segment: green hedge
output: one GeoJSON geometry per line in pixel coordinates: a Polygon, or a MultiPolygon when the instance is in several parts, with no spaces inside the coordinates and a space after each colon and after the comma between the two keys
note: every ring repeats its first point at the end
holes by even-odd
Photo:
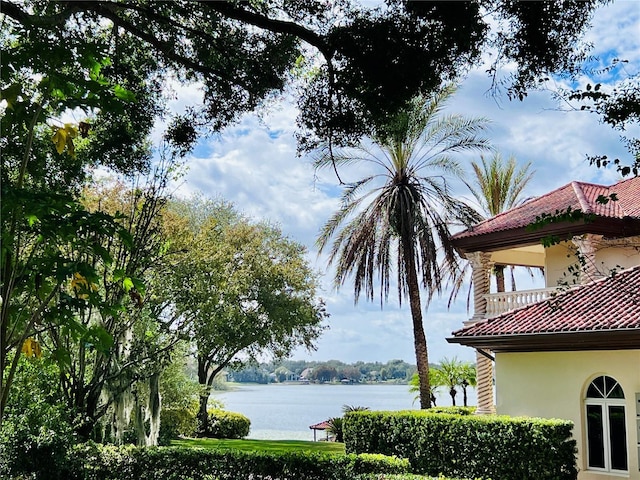
{"type": "Polygon", "coordinates": [[[576,454],[576,442],[571,437],[572,423],[568,421],[488,416],[439,414],[426,411],[407,411],[403,412],[351,412],[344,416],[344,434],[347,453],[380,453],[409,459],[415,473],[434,475],[442,474],[453,477],[490,479],[497,480],[572,480],[577,479],[576,454]]]}
{"type": "Polygon", "coordinates": [[[476,407],[452,406],[441,406],[443,407],[434,406],[429,409],[429,413],[443,413],[459,415],[473,415],[476,411],[476,407]]]}
{"type": "Polygon", "coordinates": [[[84,444],[78,446],[71,452],[66,470],[58,472],[51,472],[47,479],[94,480],[138,480],[142,478],[160,478],[164,480],[244,480],[248,478],[280,480],[351,480],[363,474],[378,473],[406,473],[410,471],[409,461],[377,454],[351,455],[335,455],[295,452],[279,453],[255,452],[227,450],[223,451],[196,448],[164,447],[153,448],[104,446],[96,444],[84,444]]]}
{"type": "MultiPolygon", "coordinates": [[[[438,476],[439,477],[426,476],[411,474],[367,474],[358,477],[358,480],[470,480],[468,479],[454,479],[450,477],[438,476]]],[[[473,479],[476,480],[482,480],[480,479],[473,479]]]]}
{"type": "Polygon", "coordinates": [[[205,433],[205,437],[224,439],[240,439],[245,437],[249,434],[250,428],[250,419],[239,413],[231,412],[218,409],[208,410],[208,427],[205,433]]]}

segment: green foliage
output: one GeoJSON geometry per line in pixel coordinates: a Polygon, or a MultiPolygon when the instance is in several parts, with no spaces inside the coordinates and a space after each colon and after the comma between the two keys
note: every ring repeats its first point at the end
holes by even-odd
{"type": "Polygon", "coordinates": [[[437,406],[429,409],[429,413],[441,413],[455,415],[472,415],[476,412],[476,407],[454,406],[449,406],[437,407],[437,406]]]}
{"type": "MultiPolygon", "coordinates": [[[[464,480],[462,479],[454,479],[450,477],[447,477],[440,475],[437,477],[426,476],[411,474],[367,474],[367,475],[358,476],[358,480],[464,480]]],[[[474,480],[480,480],[479,478],[474,480]]]]}
{"type": "Polygon", "coordinates": [[[311,348],[324,329],[322,322],[327,316],[323,302],[316,297],[317,277],[304,256],[306,252],[302,245],[284,236],[279,229],[266,223],[255,223],[239,214],[232,205],[224,201],[194,198],[189,201],[173,202],[171,212],[175,217],[175,224],[169,238],[180,252],[165,283],[165,296],[171,299],[175,314],[185,323],[185,333],[195,346],[198,366],[198,381],[202,388],[200,394],[199,427],[206,431],[208,398],[215,378],[223,369],[250,363],[265,355],[283,359],[297,347],[311,348]]]}
{"type": "Polygon", "coordinates": [[[240,439],[245,437],[249,434],[250,428],[250,419],[239,413],[226,411],[218,409],[213,409],[208,411],[208,424],[204,436],[215,438],[228,439],[240,439]]]}
{"type": "Polygon", "coordinates": [[[343,417],[332,417],[327,420],[329,426],[328,431],[334,438],[335,442],[343,442],[343,417]]]}
{"type": "Polygon", "coordinates": [[[410,461],[414,472],[435,475],[442,473],[446,475],[473,478],[515,480],[575,480],[577,476],[575,453],[577,444],[571,437],[572,421],[488,416],[437,414],[426,411],[400,412],[355,412],[345,415],[344,431],[347,453],[380,453],[388,455],[397,455],[410,461]]]}
{"type": "Polygon", "coordinates": [[[534,172],[529,170],[531,162],[518,169],[515,157],[511,155],[505,162],[500,153],[495,153],[488,162],[481,154],[481,166],[475,161],[471,163],[474,174],[473,183],[467,185],[480,206],[483,214],[492,217],[521,203],[520,195],[532,178],[534,172]]]}
{"type": "Polygon", "coordinates": [[[172,408],[162,408],[160,415],[160,428],[158,442],[159,445],[168,445],[170,441],[179,437],[194,437],[197,427],[197,403],[191,408],[180,407],[172,408]]]}
{"type": "Polygon", "coordinates": [[[142,478],[162,478],[166,480],[183,480],[187,478],[203,480],[208,476],[229,480],[245,480],[249,478],[275,478],[293,480],[351,480],[360,474],[377,473],[408,473],[409,461],[382,455],[333,455],[295,452],[273,453],[224,450],[206,450],[198,448],[176,448],[172,447],[146,448],[102,446],[94,444],[84,444],[77,447],[71,454],[66,468],[69,480],[91,479],[96,480],[138,480],[142,478]]]}
{"type": "Polygon", "coordinates": [[[17,478],[28,473],[35,473],[45,478],[54,478],[46,475],[65,464],[65,458],[69,450],[77,441],[70,420],[71,416],[61,401],[58,388],[55,368],[46,359],[21,359],[17,378],[13,386],[14,394],[9,402],[0,430],[0,478],[17,478]]]}
{"type": "MultiPolygon", "coordinates": [[[[5,38],[22,47],[10,50],[9,61],[17,57],[43,75],[55,99],[77,92],[76,101],[107,107],[104,96],[113,102],[131,100],[139,83],[156,92],[165,77],[203,86],[202,104],[172,122],[168,136],[182,152],[188,150],[197,131],[205,128],[218,131],[286,86],[302,55],[314,54],[312,75],[303,76],[300,123],[314,134],[301,136],[303,146],[313,148],[315,138],[348,141],[366,133],[369,127],[382,125],[418,93],[434,91],[444,81],[456,80],[481,59],[483,50],[491,46],[497,54],[489,71],[496,86],[511,85],[510,96],[522,99],[537,80],[551,72],[573,73],[584,58],[584,46],[579,41],[599,0],[554,4],[492,0],[485,2],[409,2],[389,0],[385,8],[368,8],[348,0],[335,3],[266,0],[246,2],[129,3],[112,0],[101,2],[42,2],[34,0],[4,0],[3,7],[5,38]],[[498,75],[506,63],[514,76],[504,79],[498,75]],[[148,78],[138,83],[128,76],[144,71],[148,78]],[[113,76],[127,80],[113,84],[109,82],[113,76]]],[[[13,107],[18,96],[14,88],[3,85],[2,94],[13,107]]],[[[128,132],[143,118],[125,116],[122,130],[128,132]]],[[[158,113],[149,107],[148,122],[158,113]]]]}

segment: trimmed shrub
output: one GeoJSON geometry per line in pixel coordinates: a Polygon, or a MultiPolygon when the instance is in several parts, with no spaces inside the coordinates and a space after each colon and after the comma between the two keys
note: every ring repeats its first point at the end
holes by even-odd
{"type": "Polygon", "coordinates": [[[223,480],[269,479],[276,480],[352,480],[364,474],[377,473],[391,474],[408,473],[410,468],[408,460],[380,455],[335,455],[297,452],[273,453],[232,450],[207,450],[198,448],[166,447],[148,448],[128,446],[123,447],[107,446],[90,443],[77,446],[71,454],[66,472],[68,480],[138,480],[142,478],[161,478],[165,480],[201,480],[208,478],[223,480]]]}
{"type": "Polygon", "coordinates": [[[224,439],[240,439],[245,437],[249,434],[250,428],[250,419],[239,413],[225,411],[218,409],[213,409],[208,411],[208,427],[205,433],[205,437],[224,439]]]}
{"type": "MultiPolygon", "coordinates": [[[[469,479],[454,479],[450,477],[439,476],[437,477],[417,475],[415,474],[364,474],[366,475],[357,476],[358,480],[471,480],[469,479]]],[[[476,480],[482,480],[480,479],[473,479],[476,480]]]]}
{"type": "Polygon", "coordinates": [[[438,407],[436,406],[429,409],[429,413],[443,413],[457,415],[471,415],[476,413],[476,407],[452,406],[444,406],[438,407]]]}
{"type": "Polygon", "coordinates": [[[434,475],[442,474],[453,477],[490,479],[497,480],[575,480],[577,476],[575,453],[577,444],[571,437],[572,423],[568,421],[525,418],[440,414],[423,411],[406,411],[402,412],[355,412],[346,414],[344,418],[345,447],[348,453],[379,453],[398,456],[409,460],[415,473],[434,475]]]}
{"type": "Polygon", "coordinates": [[[170,440],[175,439],[181,436],[186,437],[194,437],[197,427],[197,419],[196,414],[192,409],[186,408],[169,408],[161,410],[160,419],[159,444],[164,445],[168,445],[170,440]]]}

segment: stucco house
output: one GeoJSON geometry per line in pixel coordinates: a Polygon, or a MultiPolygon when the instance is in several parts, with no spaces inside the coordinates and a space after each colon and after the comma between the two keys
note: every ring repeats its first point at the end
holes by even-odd
{"type": "Polygon", "coordinates": [[[640,178],[631,178],[609,186],[573,182],[486,221],[454,236],[455,245],[471,262],[473,268],[474,316],[447,341],[474,348],[478,352],[478,412],[569,419],[575,423],[574,434],[578,447],[579,480],[640,479],[640,178]],[[544,269],[545,287],[537,290],[497,293],[489,293],[491,267],[496,264],[538,267],[544,269]],[[550,214],[553,218],[532,229],[531,224],[550,214]],[[493,398],[493,374],[497,398],[493,398]]]}

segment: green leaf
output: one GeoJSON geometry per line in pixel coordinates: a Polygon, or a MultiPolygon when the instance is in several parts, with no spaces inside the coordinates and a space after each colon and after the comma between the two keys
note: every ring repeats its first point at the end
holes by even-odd
{"type": "Polygon", "coordinates": [[[129,277],[125,277],[123,280],[123,287],[127,293],[134,287],[134,284],[131,278],[129,277]]]}
{"type": "Polygon", "coordinates": [[[144,295],[146,288],[144,282],[137,278],[133,277],[132,276],[131,280],[136,290],[142,295],[144,295]]]}
{"type": "Polygon", "coordinates": [[[7,109],[13,109],[16,102],[18,98],[22,93],[22,87],[20,83],[15,83],[4,89],[0,91],[0,100],[5,100],[7,103],[7,109]]]}
{"type": "Polygon", "coordinates": [[[131,234],[131,233],[124,229],[118,230],[118,234],[121,240],[125,246],[129,249],[133,249],[133,238],[131,234]]]}
{"type": "Polygon", "coordinates": [[[108,353],[114,343],[113,337],[104,327],[100,326],[93,326],[88,330],[86,338],[87,342],[93,346],[99,351],[103,353],[108,353]]]}
{"type": "Polygon", "coordinates": [[[29,214],[28,216],[27,214],[27,221],[29,225],[29,227],[33,227],[34,224],[38,221],[38,217],[37,216],[33,214],[29,214]]]}
{"type": "Polygon", "coordinates": [[[113,281],[117,282],[121,280],[125,277],[125,270],[123,269],[115,269],[113,273],[113,281]]]}
{"type": "Polygon", "coordinates": [[[134,102],[136,98],[134,93],[130,91],[119,85],[115,85],[113,88],[114,93],[116,97],[127,102],[134,102]]]}

